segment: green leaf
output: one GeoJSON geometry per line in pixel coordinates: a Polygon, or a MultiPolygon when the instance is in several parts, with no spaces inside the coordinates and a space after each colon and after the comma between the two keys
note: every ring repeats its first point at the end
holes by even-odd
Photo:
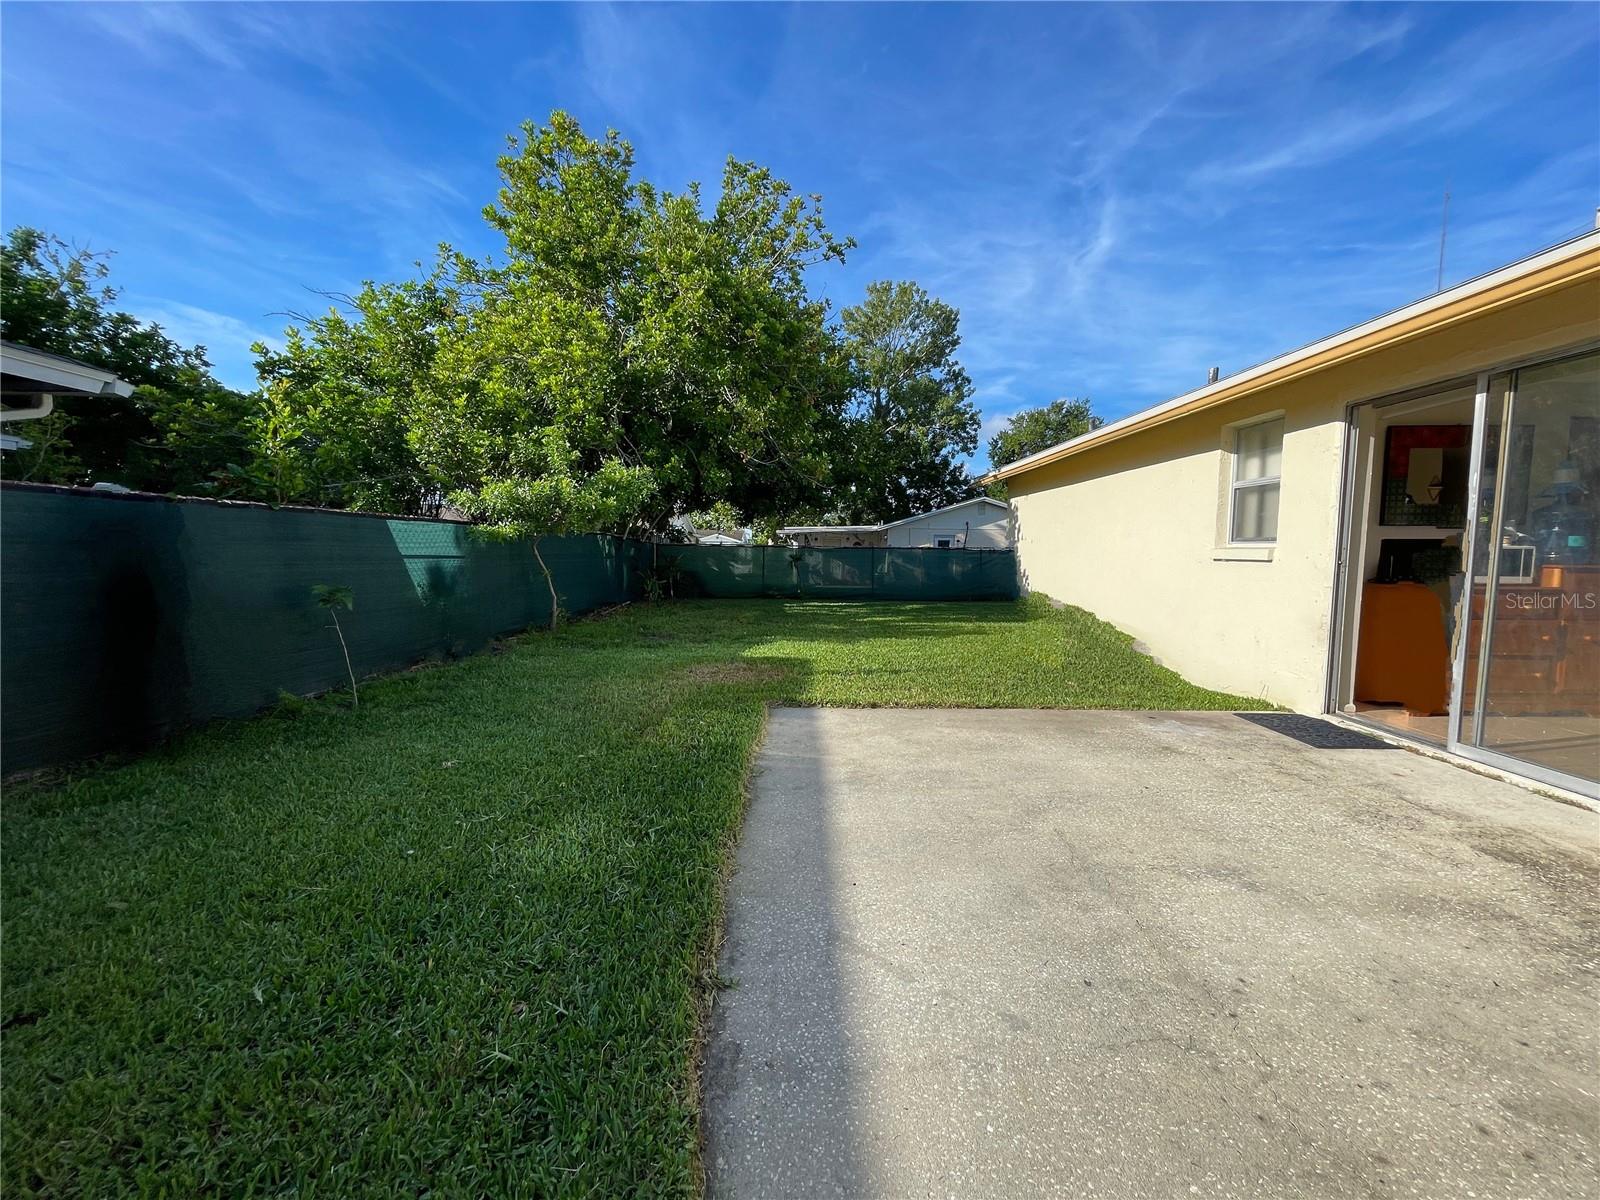
{"type": "Polygon", "coordinates": [[[318,584],[312,586],[311,591],[317,605],[326,609],[342,609],[353,611],[354,605],[353,590],[347,586],[318,584]]]}

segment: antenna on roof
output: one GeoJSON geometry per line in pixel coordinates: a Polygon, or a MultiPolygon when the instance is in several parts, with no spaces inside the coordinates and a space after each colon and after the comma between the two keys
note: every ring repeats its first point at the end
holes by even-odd
{"type": "Polygon", "coordinates": [[[1448,183],[1444,193],[1438,268],[1436,283],[1436,292],[1442,291],[1448,223],[1448,216],[1451,194],[1448,183]]]}

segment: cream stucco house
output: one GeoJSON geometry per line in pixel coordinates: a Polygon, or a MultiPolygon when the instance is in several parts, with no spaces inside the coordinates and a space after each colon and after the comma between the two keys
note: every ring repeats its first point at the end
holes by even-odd
{"type": "Polygon", "coordinates": [[[1197,682],[1274,701],[1306,713],[1331,712],[1522,775],[1594,795],[1600,766],[1600,233],[1595,231],[994,471],[1011,493],[1019,567],[1026,586],[1088,609],[1141,639],[1157,657],[1197,682]]]}

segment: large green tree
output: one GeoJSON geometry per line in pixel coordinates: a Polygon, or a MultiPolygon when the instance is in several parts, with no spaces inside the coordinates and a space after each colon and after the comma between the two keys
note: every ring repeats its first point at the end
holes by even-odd
{"type": "Polygon", "coordinates": [[[988,444],[988,455],[992,467],[999,467],[1099,428],[1105,422],[1093,413],[1088,400],[1060,398],[1045,406],[1020,412],[1009,418],[1006,427],[992,435],[988,444]]]}
{"type": "Polygon", "coordinates": [[[114,308],[119,292],[107,283],[110,256],[74,246],[40,230],[21,226],[10,230],[0,251],[0,337],[39,350],[64,355],[116,374],[137,387],[130,398],[103,396],[62,403],[51,417],[27,425],[26,434],[34,448],[6,456],[8,478],[70,484],[106,481],[142,489],[168,492],[233,494],[248,490],[235,468],[249,460],[258,398],[227,388],[212,376],[203,346],[182,347],[157,326],[114,308]]]}
{"type": "Polygon", "coordinates": [[[980,417],[971,399],[973,385],[956,357],[960,339],[958,311],[911,282],[879,281],[869,285],[863,302],[842,311],[843,348],[853,370],[854,398],[837,431],[836,484],[829,507],[831,514],[849,523],[891,521],[970,498],[977,490],[960,458],[976,451],[980,417]]]}
{"type": "Polygon", "coordinates": [[[724,500],[746,512],[812,499],[825,480],[827,465],[819,420],[842,406],[848,379],[828,327],[828,307],[807,295],[804,273],[818,263],[841,260],[851,244],[828,232],[816,197],[800,196],[756,164],[728,161],[715,206],[707,212],[697,185],[674,195],[635,177],[632,147],[615,133],[593,140],[566,114],[554,113],[548,126],[527,125],[500,162],[503,187],[485,216],[506,241],[502,260],[465,273],[483,300],[468,322],[468,351],[492,410],[533,402],[564,430],[581,464],[612,457],[650,471],[655,479],[654,518],[724,500]]]}
{"type": "Polygon", "coordinates": [[[264,469],[293,489],[321,489],[327,502],[405,507],[448,493],[488,522],[489,494],[515,495],[545,465],[579,491],[603,469],[650,479],[631,514],[614,504],[572,506],[621,527],[664,526],[674,513],[724,502],[748,515],[819,504],[829,483],[832,436],[848,399],[851,375],[824,303],[809,296],[805,272],[821,263],[841,260],[852,244],[827,230],[817,197],[801,195],[755,164],[729,160],[715,204],[708,207],[696,185],[679,194],[663,191],[636,176],[632,147],[614,132],[596,139],[559,111],[547,125],[526,124],[499,162],[502,187],[484,217],[503,239],[502,249],[481,262],[444,248],[438,269],[417,286],[368,286],[337,310],[290,333],[284,352],[259,356],[271,417],[264,469]],[[340,480],[398,479],[399,485],[337,486],[340,480]]]}

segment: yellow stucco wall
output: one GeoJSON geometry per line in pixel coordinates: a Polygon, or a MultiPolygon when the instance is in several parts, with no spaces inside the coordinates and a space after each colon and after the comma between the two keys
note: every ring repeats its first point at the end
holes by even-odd
{"type": "Polygon", "coordinates": [[[1307,713],[1323,712],[1330,639],[1345,422],[1348,405],[1600,338],[1600,281],[1588,279],[1333,367],[1072,455],[1010,479],[1020,569],[1026,586],[1088,609],[1144,641],[1157,658],[1199,684],[1267,699],[1307,713]],[[1285,419],[1278,539],[1268,561],[1251,561],[1226,548],[1226,427],[1281,411],[1285,419]]]}

